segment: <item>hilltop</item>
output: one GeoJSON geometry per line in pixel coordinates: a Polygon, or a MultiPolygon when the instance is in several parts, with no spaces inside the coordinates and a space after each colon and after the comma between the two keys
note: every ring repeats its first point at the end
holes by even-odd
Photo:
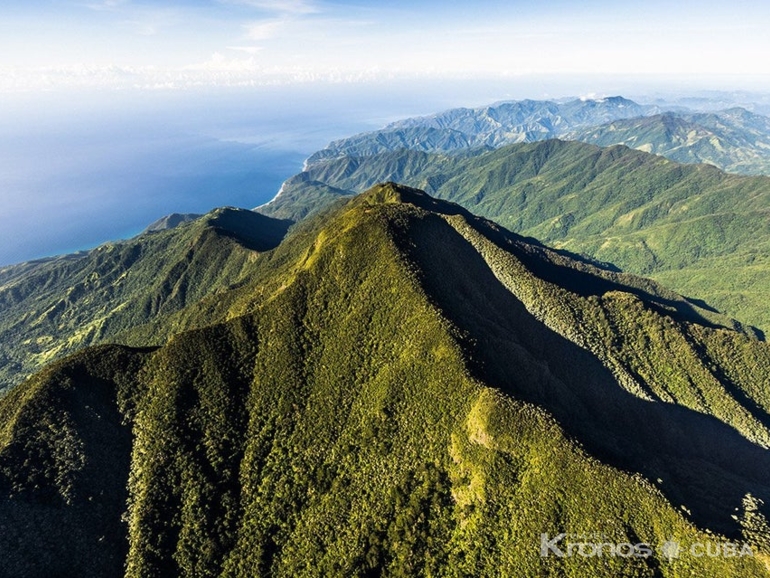
{"type": "Polygon", "coordinates": [[[296,220],[382,181],[392,180],[422,189],[439,198],[453,201],[522,235],[535,237],[546,244],[635,273],[653,277],[679,292],[701,300],[728,315],[766,331],[770,328],[770,317],[766,305],[770,296],[770,260],[770,178],[732,175],[707,165],[685,165],[620,145],[604,148],[577,142],[552,140],[514,145],[464,156],[404,150],[359,157],[347,157],[315,164],[285,182],[280,196],[257,210],[271,216],[296,220]]]}
{"type": "Polygon", "coordinates": [[[770,348],[751,333],[651,282],[561,254],[418,190],[385,183],[294,229],[269,255],[253,262],[257,279],[185,307],[165,319],[196,319],[199,327],[144,348],[107,345],[81,351],[45,369],[0,399],[0,519],[13,520],[0,535],[0,558],[4,574],[34,576],[85,574],[97,576],[126,576],[500,575],[619,576],[767,576],[769,486],[770,398],[764,379],[770,370],[770,348]],[[540,535],[599,533],[606,541],[653,544],[651,556],[542,558],[540,535]],[[657,547],[664,543],[723,542],[726,538],[750,545],[755,556],[665,558],[657,547]]]}
{"type": "Polygon", "coordinates": [[[243,209],[221,208],[194,220],[181,219],[171,227],[172,219],[149,228],[144,234],[126,241],[106,244],[87,252],[21,264],[0,269],[0,392],[51,361],[85,346],[116,339],[124,332],[237,284],[247,276],[252,261],[257,255],[277,246],[286,233],[292,222],[274,219],[243,209]]]}

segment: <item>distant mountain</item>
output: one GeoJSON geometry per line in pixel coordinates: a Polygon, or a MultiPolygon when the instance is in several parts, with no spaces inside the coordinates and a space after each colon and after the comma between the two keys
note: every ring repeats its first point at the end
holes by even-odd
{"type": "Polygon", "coordinates": [[[177,213],[173,213],[163,217],[152,223],[146,228],[144,232],[150,232],[164,230],[173,228],[183,223],[191,221],[200,218],[202,214],[184,213],[183,214],[177,213]]]}
{"type": "Polygon", "coordinates": [[[162,225],[131,240],[103,245],[89,252],[0,268],[0,391],[19,382],[24,376],[56,358],[85,346],[113,339],[122,332],[172,312],[243,280],[255,255],[278,245],[292,222],[273,219],[244,209],[222,208],[184,224],[171,217],[162,225]]]}
{"type": "Polygon", "coordinates": [[[314,164],[285,183],[281,194],[259,211],[275,217],[296,219],[308,214],[308,205],[317,208],[362,191],[376,183],[391,180],[418,187],[438,197],[451,200],[518,233],[534,237],[553,246],[613,264],[630,272],[652,276],[682,293],[703,299],[719,310],[766,331],[770,329],[770,234],[770,178],[729,175],[711,166],[681,164],[621,146],[602,149],[588,144],[555,140],[504,147],[470,156],[404,151],[394,151],[366,157],[351,157],[314,164]]]}
{"type": "Polygon", "coordinates": [[[487,144],[494,145],[499,142],[495,136],[508,129],[529,126],[534,129],[533,133],[549,134],[553,131],[564,131],[571,127],[604,123],[615,119],[642,116],[659,110],[657,106],[640,105],[632,101],[619,96],[596,99],[577,99],[562,103],[530,100],[503,102],[488,106],[471,109],[460,108],[428,116],[406,119],[392,123],[385,128],[402,128],[422,126],[453,129],[485,139],[487,144]]]}
{"type": "Polygon", "coordinates": [[[114,345],[88,348],[45,369],[0,400],[0,565],[7,576],[425,576],[674,576],[769,577],[770,431],[770,346],[649,280],[609,271],[563,255],[416,190],[385,183],[294,229],[275,250],[251,263],[259,280],[216,294],[217,311],[194,302],[178,312],[206,325],[141,350],[114,345]],[[626,556],[604,545],[603,556],[543,554],[543,534],[555,538],[557,548],[574,541],[650,545],[647,556],[626,556]],[[721,547],[727,538],[751,556],[671,556],[665,545],[721,547]]]}
{"type": "Polygon", "coordinates": [[[770,118],[738,108],[709,113],[692,113],[681,109],[665,111],[656,106],[639,104],[621,97],[613,97],[599,100],[581,99],[562,103],[530,100],[510,102],[472,109],[454,109],[434,115],[407,119],[390,124],[378,131],[364,133],[333,142],[307,159],[306,168],[323,161],[345,157],[364,157],[390,151],[409,150],[469,155],[515,143],[534,142],[556,138],[586,142],[603,146],[622,145],[663,156],[681,163],[708,163],[729,172],[757,175],[770,173],[770,118]]]}
{"type": "Polygon", "coordinates": [[[660,113],[658,106],[643,106],[620,96],[601,99],[578,99],[563,103],[530,100],[506,102],[473,109],[460,108],[429,116],[412,118],[389,124],[383,129],[332,142],[325,148],[311,155],[306,162],[306,167],[325,160],[349,156],[364,156],[405,149],[429,152],[445,152],[479,148],[496,148],[507,144],[545,140],[561,136],[578,129],[600,125],[619,119],[633,118],[660,113]]]}
{"type": "Polygon", "coordinates": [[[605,125],[568,134],[564,137],[604,146],[622,144],[636,149],[662,155],[681,163],[708,163],[730,172],[746,174],[770,174],[770,118],[752,113],[740,108],[736,108],[707,114],[666,113],[643,118],[618,120],[605,125]]]}

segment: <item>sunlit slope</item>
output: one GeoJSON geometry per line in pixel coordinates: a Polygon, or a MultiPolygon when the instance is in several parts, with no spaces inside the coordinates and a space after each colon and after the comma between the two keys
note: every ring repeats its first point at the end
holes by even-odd
{"type": "Polygon", "coordinates": [[[276,246],[285,234],[290,222],[271,219],[246,210],[222,208],[192,222],[168,229],[145,233],[131,240],[104,245],[87,253],[8,267],[0,270],[0,391],[19,382],[23,377],[50,361],[84,346],[113,339],[122,331],[164,314],[175,311],[208,295],[225,289],[241,280],[258,254],[276,246]]]}
{"type": "Polygon", "coordinates": [[[283,194],[259,211],[284,218],[302,218],[308,211],[296,212],[296,199],[312,199],[316,208],[340,199],[340,190],[352,195],[382,181],[393,180],[426,190],[432,195],[458,203],[475,213],[491,219],[516,232],[536,238],[548,244],[616,265],[624,270],[662,280],[673,289],[702,300],[733,317],[767,330],[770,326],[770,310],[765,306],[770,298],[770,270],[766,256],[770,251],[770,178],[730,175],[706,165],[681,165],[656,156],[618,146],[604,149],[576,142],[550,141],[512,146],[467,157],[407,151],[390,152],[370,157],[340,159],[317,164],[286,182],[283,194]]]}
{"type": "Polygon", "coordinates": [[[0,519],[17,519],[13,532],[0,532],[0,564],[8,575],[46,576],[77,573],[111,576],[125,552],[128,576],[371,576],[764,576],[768,573],[761,557],[767,512],[756,499],[770,500],[770,395],[763,381],[770,371],[769,346],[651,282],[573,261],[415,190],[383,184],[284,242],[261,282],[220,294],[217,307],[198,304],[184,310],[221,318],[219,323],[177,335],[161,348],[141,350],[112,346],[84,350],[35,376],[0,401],[0,519]],[[599,533],[609,541],[654,544],[748,539],[757,555],[749,557],[605,557],[541,558],[540,535],[599,533]]]}
{"type": "Polygon", "coordinates": [[[710,113],[668,113],[645,117],[617,120],[610,123],[570,133],[565,138],[605,146],[621,144],[640,150],[662,155],[674,161],[685,163],[708,163],[730,172],[745,174],[770,174],[770,118],[752,113],[742,108],[734,108],[710,113]]]}

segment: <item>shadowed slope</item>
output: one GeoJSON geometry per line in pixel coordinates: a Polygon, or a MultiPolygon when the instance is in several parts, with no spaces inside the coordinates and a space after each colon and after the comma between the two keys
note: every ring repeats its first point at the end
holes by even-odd
{"type": "MultiPolygon", "coordinates": [[[[477,249],[440,217],[420,216],[407,224],[409,244],[404,247],[420,266],[422,283],[433,300],[464,333],[468,354],[474,361],[475,375],[512,396],[544,407],[572,436],[581,441],[589,452],[603,460],[656,481],[671,503],[685,505],[699,525],[734,535],[740,528],[731,517],[745,495],[770,496],[766,472],[770,471],[770,414],[767,410],[770,394],[760,398],[766,408],[754,414],[738,404],[727,401],[731,395],[703,370],[697,355],[681,336],[686,327],[663,317],[659,330],[665,333],[658,343],[639,351],[626,344],[628,357],[612,359],[617,353],[604,350],[605,361],[586,350],[570,340],[583,341],[583,335],[603,330],[610,319],[638,325],[643,333],[659,314],[657,308],[626,293],[600,292],[601,299],[583,297],[543,284],[541,288],[552,300],[563,300],[576,309],[584,326],[578,327],[562,317],[564,311],[542,299],[529,298],[529,308],[535,308],[539,319],[495,276],[495,272],[477,249]],[[757,446],[716,418],[683,408],[692,400],[712,395],[733,406],[720,416],[726,421],[742,413],[745,420],[744,434],[762,444],[757,446]],[[649,358],[662,365],[679,361],[689,383],[672,374],[666,383],[634,371],[635,365],[649,358]],[[612,361],[616,372],[629,380],[624,389],[605,362],[612,361]],[[555,329],[568,324],[572,335],[562,336],[555,329]]],[[[612,327],[614,339],[627,340],[636,328],[612,327]]],[[[705,413],[720,413],[719,407],[695,407],[705,413]]],[[[492,246],[486,258],[494,259],[492,246]]],[[[758,404],[751,399],[750,409],[758,404]]]]}
{"type": "Polygon", "coordinates": [[[130,470],[132,438],[128,418],[135,414],[135,405],[142,392],[141,381],[135,378],[149,352],[109,346],[87,350],[73,358],[53,365],[9,393],[0,403],[0,575],[47,578],[53,576],[118,576],[122,574],[128,549],[126,526],[121,521],[128,498],[126,484],[130,470]]]}
{"type": "Polygon", "coordinates": [[[259,209],[266,214],[292,215],[293,197],[312,196],[317,208],[339,198],[339,192],[332,197],[311,185],[315,182],[356,194],[381,181],[396,181],[423,189],[439,198],[458,203],[474,213],[489,218],[518,233],[534,237],[551,246],[608,263],[629,272],[651,276],[682,293],[702,300],[733,317],[761,328],[770,327],[767,306],[770,279],[770,178],[729,175],[707,165],[681,165],[662,158],[620,146],[603,149],[585,143],[552,141],[510,146],[465,157],[410,151],[389,152],[370,157],[344,158],[317,164],[284,183],[285,194],[259,209]]]}
{"type": "Polygon", "coordinates": [[[192,222],[179,224],[172,229],[149,232],[127,241],[104,245],[85,254],[19,265],[0,270],[0,391],[18,382],[26,375],[50,361],[84,346],[114,339],[119,333],[160,315],[176,311],[211,293],[225,289],[243,279],[257,253],[278,246],[291,222],[269,218],[243,209],[222,208],[192,222]]]}
{"type": "MultiPolygon", "coordinates": [[[[760,558],[690,558],[669,562],[657,552],[647,558],[541,558],[540,534],[595,532],[612,542],[721,541],[695,528],[690,521],[737,536],[739,529],[761,544],[762,507],[740,529],[726,510],[744,517],[745,491],[767,501],[768,430],[757,417],[770,406],[767,390],[755,387],[756,371],[740,359],[770,360],[765,344],[735,330],[708,328],[662,314],[651,291],[634,295],[621,291],[621,275],[610,292],[578,294],[535,276],[517,255],[548,261],[557,257],[501,230],[495,243],[482,233],[493,226],[414,190],[387,184],[360,196],[297,239],[296,245],[262,282],[217,296],[231,319],[179,335],[154,352],[129,352],[109,378],[116,388],[117,409],[131,428],[127,576],[417,576],[480,576],[766,576],[760,558]],[[744,399],[735,399],[687,347],[687,335],[697,336],[699,346],[724,364],[723,371],[744,399]],[[689,484],[688,473],[697,472],[705,486],[689,484]],[[644,478],[661,474],[660,488],[644,478]],[[672,372],[664,381],[650,371],[672,372]],[[693,515],[678,509],[680,499],[693,515]],[[741,404],[754,403],[755,415],[741,404]]],[[[23,479],[36,456],[59,446],[40,419],[31,430],[6,431],[0,439],[0,457],[7,456],[1,480],[21,479],[19,492],[34,492],[23,479]]],[[[72,459],[43,463],[42,491],[58,491],[60,478],[74,497],[89,483],[80,465],[104,459],[89,444],[73,445],[72,459]]],[[[25,383],[0,402],[0,416],[33,405],[41,385],[51,392],[67,391],[69,382],[53,371],[25,383]]],[[[70,386],[87,398],[98,370],[87,363],[116,349],[85,350],[65,363],[79,371],[70,386]]],[[[50,422],[80,424],[73,428],[52,427],[88,439],[75,407],[52,405],[50,422]]],[[[52,519],[73,514],[72,504],[47,508],[52,519]]],[[[31,532],[24,537],[32,544],[41,537],[31,532]]],[[[36,507],[25,497],[19,508],[36,507]]],[[[574,264],[589,276],[588,264],[574,264]]]]}

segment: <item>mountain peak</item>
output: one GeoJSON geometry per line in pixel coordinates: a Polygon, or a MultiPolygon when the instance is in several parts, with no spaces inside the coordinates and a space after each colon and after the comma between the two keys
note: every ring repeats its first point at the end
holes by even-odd
{"type": "Polygon", "coordinates": [[[636,104],[634,102],[619,95],[614,96],[602,97],[588,96],[584,96],[579,99],[582,102],[607,103],[620,104],[636,104]]]}
{"type": "MultiPolygon", "coordinates": [[[[755,375],[744,359],[767,368],[770,358],[767,344],[735,331],[681,318],[671,299],[637,290],[631,277],[605,272],[517,236],[416,189],[385,181],[291,234],[268,258],[247,260],[250,278],[180,312],[194,325],[175,325],[174,337],[145,350],[108,346],[81,351],[19,386],[0,402],[0,518],[24,521],[0,533],[5,575],[121,575],[221,576],[295,575],[310,567],[319,575],[440,575],[455,567],[464,575],[541,575],[544,561],[528,540],[540,533],[594,526],[613,543],[661,544],[673,535],[684,544],[741,537],[744,526],[761,533],[768,497],[770,425],[764,375],[755,375]]],[[[697,576],[767,576],[759,559],[691,558],[697,576]]],[[[596,556],[578,562],[596,564],[578,575],[567,558],[563,567],[574,575],[611,576],[623,573],[596,556]]],[[[197,247],[201,264],[233,252],[233,243],[197,247]]],[[[251,214],[225,210],[220,214],[251,219],[251,214]]],[[[677,575],[662,563],[660,576],[677,575]]],[[[152,238],[184,233],[188,226],[152,238]]]]}
{"type": "Polygon", "coordinates": [[[388,204],[409,202],[409,199],[420,195],[427,196],[424,192],[392,181],[375,184],[361,195],[361,201],[367,204],[388,204]]]}
{"type": "Polygon", "coordinates": [[[472,217],[471,213],[459,205],[455,203],[433,197],[421,189],[411,187],[394,182],[390,181],[374,185],[355,200],[364,204],[407,204],[428,211],[443,215],[456,215],[461,214],[467,217],[472,217]]]}
{"type": "Polygon", "coordinates": [[[370,204],[383,204],[406,203],[418,206],[423,206],[437,201],[423,191],[419,189],[411,187],[391,181],[387,181],[373,186],[360,195],[363,203],[370,204]]]}
{"type": "Polygon", "coordinates": [[[202,216],[201,214],[191,213],[171,213],[160,218],[147,226],[143,233],[154,232],[171,229],[176,227],[183,223],[195,220],[202,216]]]}

